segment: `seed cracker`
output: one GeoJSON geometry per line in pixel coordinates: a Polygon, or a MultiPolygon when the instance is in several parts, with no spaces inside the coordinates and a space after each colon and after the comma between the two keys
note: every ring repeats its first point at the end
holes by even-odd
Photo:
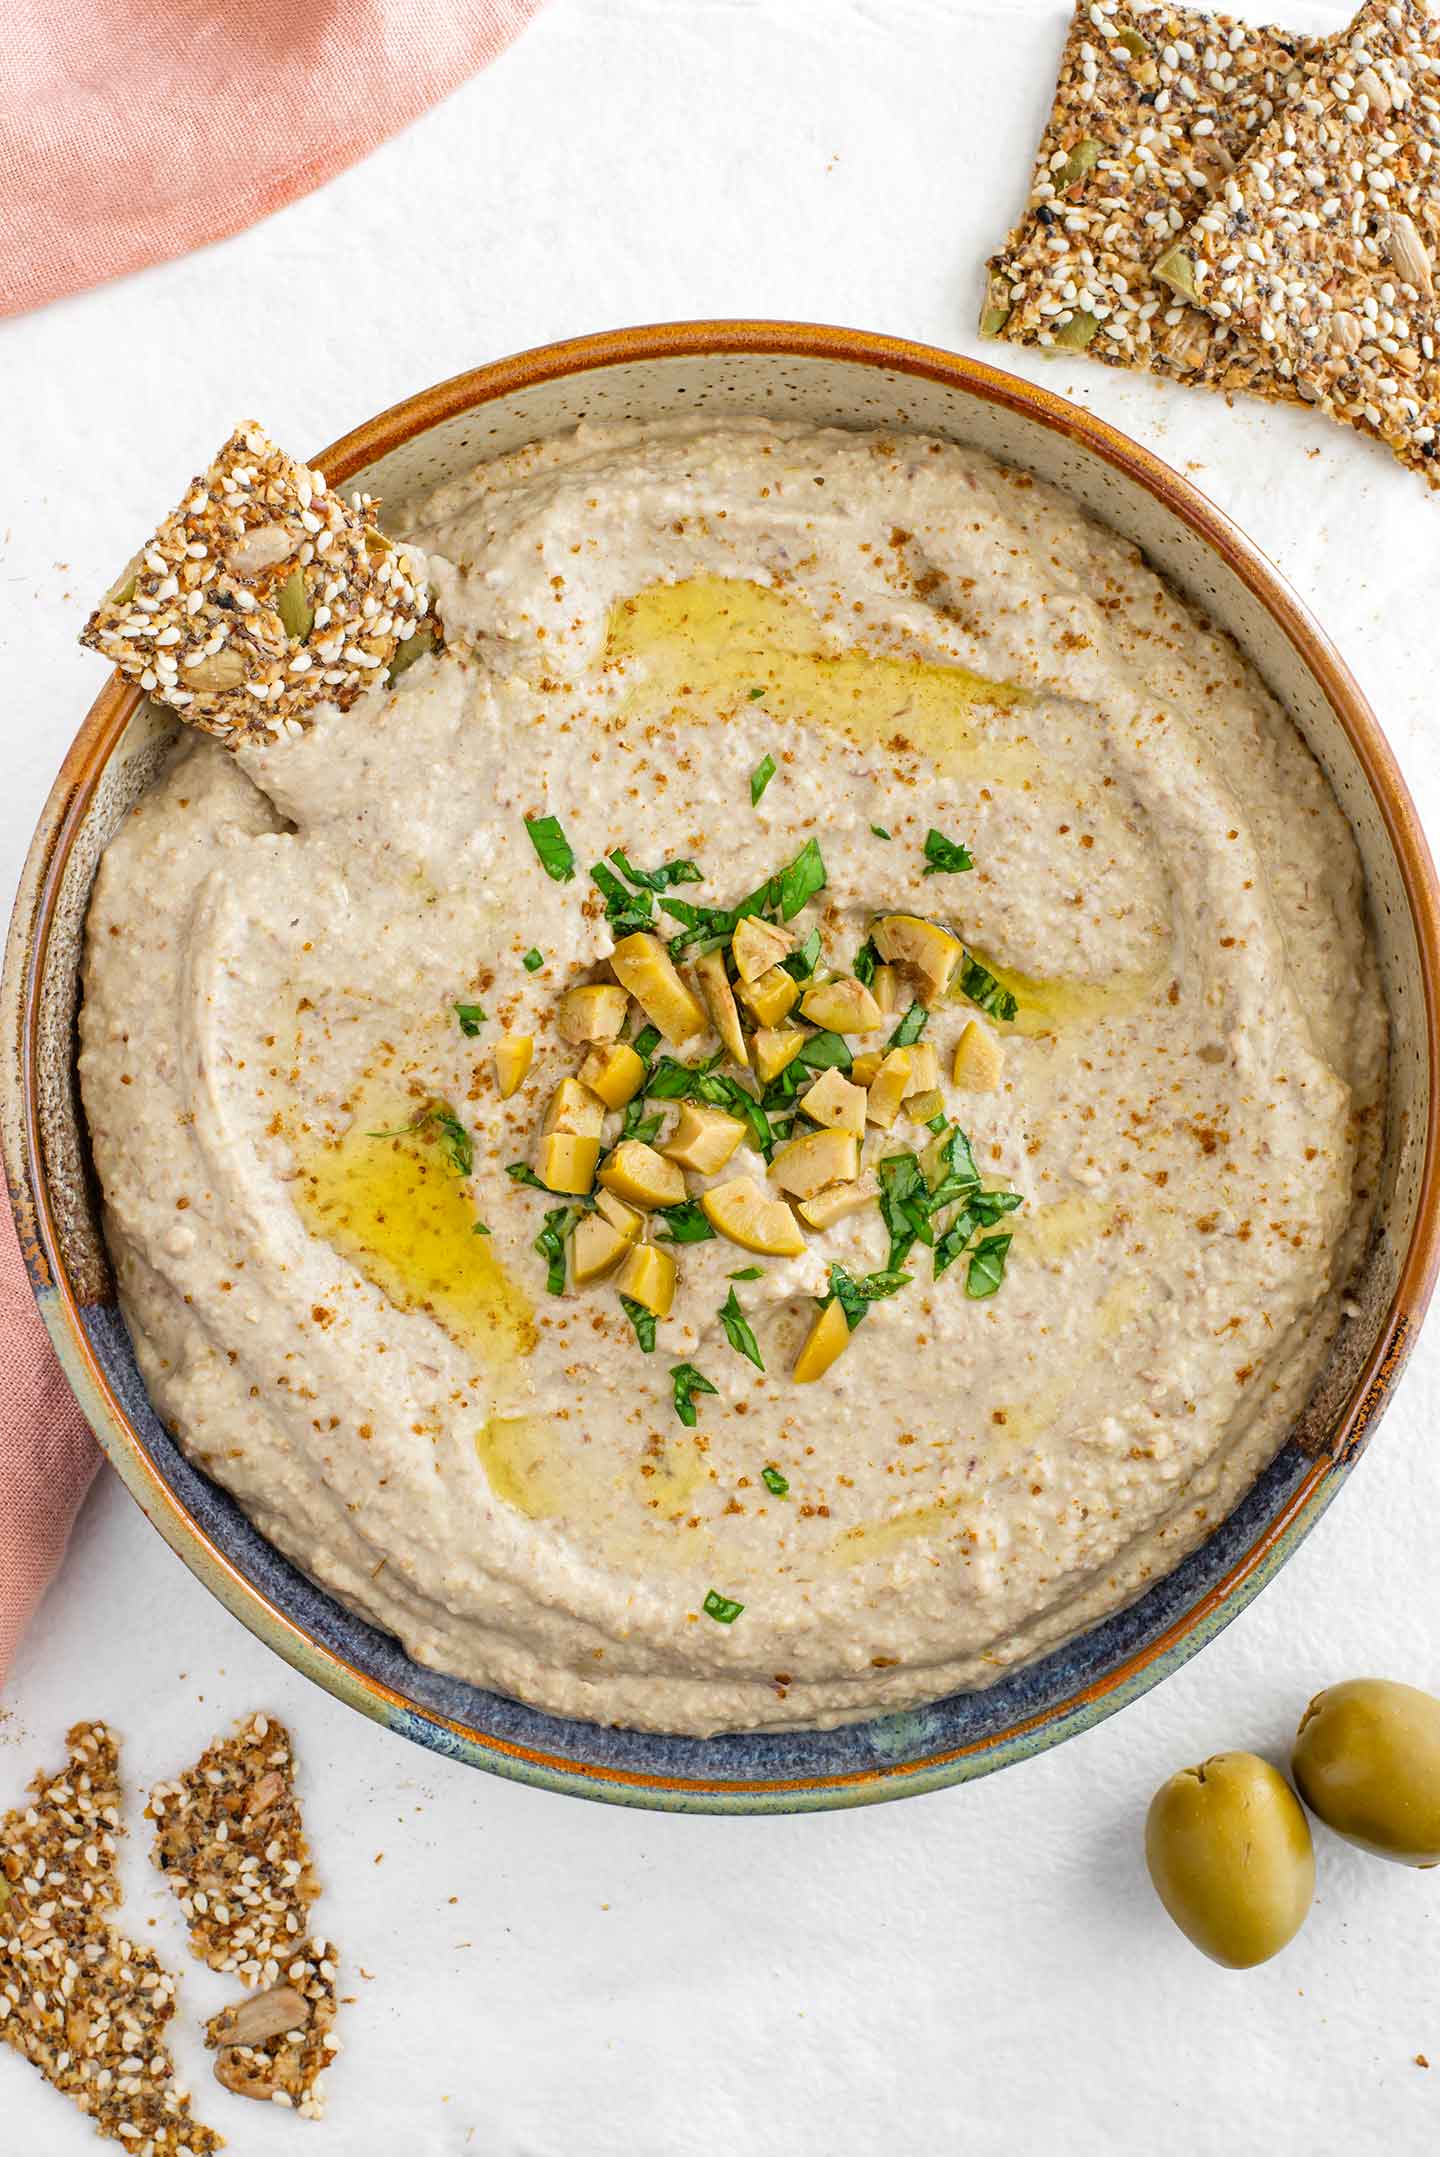
{"type": "Polygon", "coordinates": [[[163,2032],[175,2009],[175,1982],[152,1953],[114,1931],[107,1919],[120,1900],[115,1851],[121,1828],[117,1744],[103,1724],[78,1724],[68,1733],[69,1762],[58,1774],[33,1778],[30,1801],[0,1819],[0,2036],[87,2115],[100,2135],[121,2141],[135,2157],[205,2156],[223,2147],[223,2138],[191,2116],[189,2094],[177,2081],[163,2032]]]}
{"type": "Polygon", "coordinates": [[[427,634],[429,599],[422,559],[393,544],[377,527],[377,504],[366,494],[343,500],[326,486],[325,478],[279,451],[254,421],[241,424],[91,616],[80,638],[154,698],[229,745],[301,734],[325,703],[343,709],[427,634]]]}
{"type": "Polygon", "coordinates": [[[990,261],[981,331],[1010,342],[1054,350],[1085,350],[1095,359],[1208,386],[1289,401],[1296,391],[1235,329],[1168,294],[1151,276],[1156,255],[1205,207],[1252,137],[1286,100],[1297,67],[1324,47],[1322,42],[1183,7],[1144,7],[1131,0],[1079,0],[1063,52],[1053,109],[1038,149],[1028,208],[1003,248],[990,261]]]}
{"type": "Polygon", "coordinates": [[[329,1941],[310,1937],[308,1918],[319,1889],[293,1783],[294,1751],[285,1726],[258,1713],[239,1722],[232,1736],[215,1741],[180,1779],[155,1786],[145,1815],[155,1823],[153,1861],[169,1882],[189,1923],[191,1949],[214,1970],[236,1975],[253,1994],[211,2020],[209,2042],[219,2049],[216,2075],[229,2089],[292,2106],[306,2117],[319,2117],[324,2105],[323,2072],[340,2047],[331,2032],[335,2011],[336,1950],[329,1941]]]}
{"type": "Polygon", "coordinates": [[[1420,0],[1366,0],[1348,31],[1306,70],[1286,111],[1258,137],[1243,164],[1225,179],[1214,201],[1156,265],[1156,273],[1197,299],[1216,319],[1243,329],[1305,396],[1348,423],[1379,432],[1398,456],[1440,486],[1440,307],[1435,290],[1440,236],[1440,22],[1420,0]]]}

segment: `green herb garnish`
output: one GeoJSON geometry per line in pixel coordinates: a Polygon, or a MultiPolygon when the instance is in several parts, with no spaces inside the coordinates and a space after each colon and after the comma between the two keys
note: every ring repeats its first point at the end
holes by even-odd
{"type": "Polygon", "coordinates": [[[818,891],[826,886],[827,874],[817,841],[812,837],[796,858],[781,871],[779,882],[779,908],[784,921],[789,922],[818,891]]]}
{"type": "Polygon", "coordinates": [[[556,881],[571,881],[574,875],[574,853],[558,819],[551,815],[533,819],[524,818],[525,826],[542,866],[549,877],[556,881]]]}
{"type": "Polygon", "coordinates": [[[563,1294],[566,1286],[567,1261],[566,1242],[584,1213],[568,1205],[547,1212],[541,1229],[535,1240],[534,1248],[547,1262],[547,1289],[553,1295],[563,1294]]]}
{"type": "Polygon", "coordinates": [[[643,1094],[637,1096],[626,1106],[619,1135],[619,1141],[633,1139],[649,1145],[658,1136],[664,1121],[663,1113],[647,1114],[643,1094]]]}
{"type": "Polygon", "coordinates": [[[869,987],[873,981],[877,969],[881,962],[879,953],[872,940],[868,939],[857,950],[852,969],[856,977],[864,986],[869,987]]]}
{"type": "Polygon", "coordinates": [[[739,1304],[736,1292],[733,1288],[718,1313],[731,1347],[749,1359],[762,1373],[765,1368],[754,1333],[739,1304]]]}
{"type": "Polygon", "coordinates": [[[788,1495],[789,1489],[788,1481],[778,1469],[768,1464],[761,1470],[761,1478],[767,1489],[774,1495],[781,1497],[788,1495]]]}
{"type": "Polygon", "coordinates": [[[890,1037],[887,1046],[892,1048],[909,1046],[919,1039],[928,1021],[928,1011],[917,1001],[913,1001],[890,1037]]]}
{"type": "Polygon", "coordinates": [[[727,1278],[733,1281],[753,1281],[764,1277],[764,1268],[752,1265],[727,1274],[727,1278]]]}
{"type": "Polygon", "coordinates": [[[923,849],[926,862],[924,875],[970,871],[973,867],[973,859],[965,846],[948,838],[934,827],[927,831],[923,849]]]}
{"type": "Polygon", "coordinates": [[[900,1269],[917,1239],[930,1246],[934,1234],[929,1218],[929,1191],[918,1159],[911,1151],[885,1157],[878,1165],[881,1216],[891,1237],[891,1247],[886,1270],[892,1272],[900,1269]]]}
{"type": "Polygon", "coordinates": [[[682,1424],[689,1428],[696,1427],[697,1411],[694,1405],[694,1395],[716,1395],[718,1390],[693,1364],[685,1362],[672,1367],[673,1398],[675,1410],[682,1424]]]}
{"type": "Polygon", "coordinates": [[[657,1321],[655,1315],[643,1305],[633,1299],[622,1294],[619,1300],[634,1329],[637,1340],[642,1352],[649,1353],[655,1349],[657,1321]]]}
{"type": "Polygon", "coordinates": [[[764,685],[751,687],[748,692],[748,700],[753,701],[760,700],[766,693],[766,689],[764,685]]]}
{"type": "Polygon", "coordinates": [[[1013,1239],[1009,1231],[983,1238],[971,1255],[966,1282],[966,1295],[977,1300],[995,1294],[1004,1276],[1007,1255],[1013,1239]]]}
{"type": "Polygon", "coordinates": [[[505,1172],[516,1183],[548,1193],[549,1189],[538,1176],[530,1165],[521,1160],[507,1165],[505,1172]]]}
{"type": "Polygon", "coordinates": [[[798,982],[804,982],[812,976],[821,957],[822,941],[819,928],[814,928],[799,947],[780,962],[782,968],[798,982]]]}
{"type": "Polygon", "coordinates": [[[728,1625],[733,1623],[743,1611],[745,1606],[739,1602],[721,1595],[713,1589],[706,1593],[702,1607],[704,1613],[718,1623],[728,1625]]]}
{"type": "Polygon", "coordinates": [[[526,971],[532,973],[542,968],[545,963],[544,957],[538,948],[532,947],[523,955],[522,963],[526,971]]]}
{"type": "Polygon", "coordinates": [[[611,848],[609,857],[632,884],[655,893],[662,892],[679,883],[698,882],[702,880],[702,871],[692,859],[678,859],[661,864],[657,869],[648,871],[635,868],[620,847],[611,848]]]}
{"type": "Polygon", "coordinates": [[[631,1045],[637,1055],[647,1062],[653,1054],[661,1039],[659,1029],[652,1024],[647,1024],[636,1035],[631,1045]]]}
{"type": "Polygon", "coordinates": [[[591,878],[605,897],[605,916],[617,938],[653,928],[654,899],[648,890],[631,891],[605,861],[592,864],[590,871],[591,878]]]}
{"type": "Polygon", "coordinates": [[[839,1302],[846,1318],[848,1329],[853,1331],[857,1328],[872,1302],[889,1297],[908,1284],[912,1278],[910,1274],[891,1268],[873,1273],[857,1281],[837,1264],[832,1263],[829,1270],[829,1292],[821,1301],[821,1309],[833,1300],[839,1302]]]}
{"type": "Polygon", "coordinates": [[[445,1103],[432,1103],[419,1111],[407,1126],[368,1133],[372,1138],[422,1137],[429,1133],[436,1138],[458,1174],[467,1177],[473,1169],[473,1144],[468,1130],[445,1103]]]}
{"type": "Polygon", "coordinates": [[[481,1005],[470,1003],[455,1003],[454,1008],[462,1034],[471,1039],[478,1035],[488,1016],[481,1005]]]}
{"type": "Polygon", "coordinates": [[[959,1210],[936,1243],[934,1251],[934,1275],[937,1279],[960,1255],[977,1229],[990,1226],[1023,1203],[1021,1193],[977,1190],[959,1210]]]}
{"type": "Polygon", "coordinates": [[[799,1064],[813,1070],[821,1070],[833,1067],[848,1071],[853,1065],[853,1054],[843,1036],[829,1029],[823,1029],[808,1038],[787,1069],[799,1064]]]}
{"type": "Polygon", "coordinates": [[[691,1244],[713,1239],[716,1234],[697,1199],[690,1199],[674,1205],[660,1208],[654,1217],[665,1224],[665,1230],[657,1235],[657,1240],[685,1244],[691,1244]]]}
{"type": "Polygon", "coordinates": [[[882,840],[888,842],[892,840],[892,833],[881,825],[872,823],[870,829],[873,834],[882,840]]]}
{"type": "Polygon", "coordinates": [[[959,981],[960,992],[985,1013],[1003,1021],[1014,1020],[1019,1008],[1018,1001],[1012,992],[1001,986],[994,975],[967,952],[959,981]]]}
{"type": "Polygon", "coordinates": [[[752,806],[758,805],[777,768],[773,755],[767,753],[750,775],[750,791],[752,806]]]}
{"type": "Polygon", "coordinates": [[[966,1198],[979,1186],[981,1179],[968,1138],[959,1127],[955,1125],[937,1150],[941,1175],[929,1196],[928,1205],[932,1212],[942,1210],[957,1199],[966,1198]]]}
{"type": "Polygon", "coordinates": [[[472,1226],[471,1234],[488,1238],[492,1233],[488,1225],[478,1220],[472,1226]]]}

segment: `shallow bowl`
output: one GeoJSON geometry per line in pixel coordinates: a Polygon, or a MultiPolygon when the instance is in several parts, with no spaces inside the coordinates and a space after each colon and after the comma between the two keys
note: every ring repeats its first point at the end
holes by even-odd
{"type": "Polygon", "coordinates": [[[793,324],[729,322],[662,326],[575,340],[486,366],[409,398],[312,459],[334,482],[375,491],[395,514],[477,462],[580,421],[764,415],[846,426],[920,430],[973,445],[1066,488],[1232,635],[1300,726],[1352,823],[1363,858],[1393,1031],[1391,1118],[1378,1228],[1338,1349],[1302,1419],[1272,1465],[1207,1542],[1132,1605],[994,1687],[835,1731],[695,1739],[641,1734],[556,1718],[423,1668],[280,1558],[223,1492],[186,1461],[149,1406],[113,1296],[74,1074],[74,1028],[84,912],[100,851],[163,757],[174,723],[114,677],[88,713],[51,793],[28,859],[10,932],[0,1016],[0,1127],[17,1223],[34,1291],[68,1377],[106,1453],[153,1524],[225,1606],[298,1669],[370,1717],[448,1756],[551,1790],[655,1809],[741,1813],[817,1809],[884,1800],[961,1781],[1024,1758],[1109,1715],[1180,1666],[1244,1608],[1315,1524],[1372,1435],[1414,1338],[1434,1281],[1440,1237],[1436,1182],[1440,891],[1415,811],[1375,719],[1336,653],[1261,552],[1189,483],[1117,431],[1045,390],[957,355],[856,331],[793,324]]]}

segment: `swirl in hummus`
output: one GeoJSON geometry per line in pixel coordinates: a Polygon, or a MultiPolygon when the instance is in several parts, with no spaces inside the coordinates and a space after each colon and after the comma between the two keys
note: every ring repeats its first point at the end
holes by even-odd
{"type": "Polygon", "coordinates": [[[80,1070],[124,1311],[158,1412],[279,1548],[425,1663],[560,1713],[684,1733],[841,1722],[987,1683],[1128,1601],[1208,1534],[1277,1450],[1319,1374],[1369,1225],[1383,1108],[1386,1032],[1355,844],[1319,768],[1252,670],[1118,539],[1031,477],[939,441],[740,423],[717,429],[588,429],[490,464],[432,499],[417,520],[446,643],[297,738],[233,751],[189,737],[106,851],[90,912],[80,1070]]]}

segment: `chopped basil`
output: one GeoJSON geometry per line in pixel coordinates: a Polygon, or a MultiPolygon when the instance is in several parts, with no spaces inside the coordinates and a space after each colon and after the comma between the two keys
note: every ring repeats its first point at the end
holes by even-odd
{"type": "Polygon", "coordinates": [[[551,815],[533,819],[524,818],[525,826],[544,870],[551,879],[557,881],[571,881],[574,875],[574,853],[558,820],[551,815]]]}
{"type": "Polygon", "coordinates": [[[764,1277],[764,1268],[752,1265],[727,1274],[727,1278],[733,1281],[753,1281],[764,1277]]]}
{"type": "Polygon", "coordinates": [[[539,949],[533,946],[523,956],[522,963],[526,971],[532,973],[542,968],[546,962],[539,949]]]}
{"type": "Polygon", "coordinates": [[[592,864],[590,872],[592,880],[604,895],[606,919],[617,937],[653,929],[654,900],[648,890],[630,891],[605,861],[592,864]]]}
{"type": "Polygon", "coordinates": [[[827,882],[827,874],[817,841],[812,837],[798,855],[779,874],[779,908],[784,921],[789,922],[827,882]]]}
{"type": "Polygon", "coordinates": [[[929,1014],[923,1005],[916,1001],[911,1005],[889,1038],[888,1047],[902,1047],[911,1045],[921,1036],[927,1023],[929,1014]]]}
{"type": "Polygon", "coordinates": [[[635,868],[620,847],[610,849],[610,858],[630,883],[656,893],[665,891],[675,884],[702,881],[702,870],[690,859],[678,859],[664,863],[655,870],[647,871],[635,868]]]}
{"type": "Polygon", "coordinates": [[[753,807],[758,804],[777,769],[774,756],[768,752],[750,774],[750,794],[753,807]]]}
{"type": "Polygon", "coordinates": [[[483,1222],[477,1220],[473,1225],[471,1233],[478,1236],[488,1237],[492,1234],[489,1226],[483,1222]]]}
{"type": "Polygon", "coordinates": [[[868,939],[857,950],[852,969],[856,978],[865,986],[869,987],[873,981],[877,968],[881,962],[879,953],[872,940],[868,939]]]}
{"type": "Polygon", "coordinates": [[[471,1039],[478,1035],[488,1016],[481,1005],[470,1003],[456,1003],[454,1007],[462,1034],[471,1039]]]}
{"type": "Polygon", "coordinates": [[[647,1062],[662,1038],[659,1029],[652,1024],[648,1024],[635,1036],[631,1045],[637,1055],[647,1062]]]}
{"type": "Polygon", "coordinates": [[[873,834],[882,840],[889,842],[892,838],[891,832],[879,824],[872,823],[870,829],[873,834]]]}
{"type": "Polygon", "coordinates": [[[1020,1193],[1001,1191],[986,1192],[977,1190],[966,1201],[936,1243],[934,1254],[934,1274],[937,1279],[960,1256],[976,1229],[993,1225],[995,1221],[1017,1208],[1023,1201],[1020,1193]]]}
{"type": "Polygon", "coordinates": [[[974,867],[972,857],[964,845],[949,838],[933,827],[927,831],[923,849],[926,862],[925,875],[969,871],[974,867]]]}
{"type": "Polygon", "coordinates": [[[633,1326],[638,1344],[643,1352],[650,1353],[655,1349],[657,1321],[655,1315],[643,1305],[633,1299],[622,1294],[619,1299],[622,1307],[633,1326]]]}
{"type": "Polygon", "coordinates": [[[985,1013],[1003,1021],[1014,1020],[1018,1011],[1018,1001],[1012,992],[1002,987],[994,975],[967,952],[959,983],[961,993],[985,1013]]]}
{"type": "Polygon", "coordinates": [[[749,689],[748,696],[749,700],[754,701],[763,697],[766,693],[766,688],[763,686],[754,686],[749,689]]]}
{"type": "Polygon", "coordinates": [[[659,1133],[664,1123],[663,1113],[646,1114],[643,1095],[635,1098],[626,1106],[619,1135],[619,1141],[634,1139],[649,1145],[659,1133]]]}
{"type": "Polygon", "coordinates": [[[733,1623],[743,1611],[744,1604],[721,1595],[713,1589],[706,1593],[702,1607],[704,1613],[718,1623],[728,1625],[733,1623]]]}
{"type": "Polygon", "coordinates": [[[803,982],[813,975],[821,955],[822,941],[819,929],[815,928],[797,949],[780,962],[783,969],[796,981],[803,982]]]}
{"type": "Polygon", "coordinates": [[[567,1265],[566,1242],[583,1213],[579,1210],[566,1205],[547,1212],[534,1244],[535,1250],[547,1260],[547,1289],[553,1295],[563,1294],[566,1286],[567,1265]]]}
{"type": "Polygon", "coordinates": [[[977,1300],[995,1294],[1004,1276],[1007,1255],[1013,1239],[1009,1231],[983,1238],[971,1255],[966,1282],[966,1295],[977,1300]]]}
{"type": "Polygon", "coordinates": [[[690,1199],[677,1204],[660,1208],[654,1217],[665,1224],[665,1230],[657,1235],[657,1240],[685,1244],[696,1243],[714,1238],[715,1233],[698,1200],[690,1199]]]}
{"type": "Polygon", "coordinates": [[[718,1313],[731,1347],[746,1357],[762,1372],[765,1368],[754,1333],[739,1304],[736,1292],[733,1288],[718,1313]]]}
{"type": "Polygon", "coordinates": [[[902,1266],[916,1239],[930,1246],[935,1235],[928,1218],[929,1193],[918,1158],[909,1151],[885,1157],[878,1165],[881,1215],[892,1240],[886,1271],[895,1271],[902,1266]]]}
{"type": "Polygon", "coordinates": [[[507,1165],[505,1173],[515,1182],[548,1193],[548,1188],[538,1176],[530,1165],[521,1160],[507,1165]]]}
{"type": "Polygon", "coordinates": [[[833,1067],[848,1071],[853,1063],[853,1054],[843,1036],[829,1029],[823,1029],[808,1038],[787,1069],[799,1064],[816,1071],[833,1067]]]}
{"type": "Polygon", "coordinates": [[[940,1111],[926,1122],[926,1128],[938,1135],[946,1129],[948,1120],[944,1112],[940,1111]]]}
{"type": "Polygon", "coordinates": [[[942,1173],[939,1181],[929,1195],[928,1205],[931,1212],[942,1210],[957,1199],[966,1198],[979,1186],[980,1177],[968,1136],[957,1126],[952,1128],[938,1149],[938,1159],[942,1173]]]}
{"type": "Polygon", "coordinates": [[[910,1282],[912,1275],[892,1268],[873,1273],[857,1281],[837,1264],[832,1263],[829,1270],[829,1292],[820,1302],[823,1309],[831,1300],[838,1301],[844,1313],[849,1330],[854,1331],[863,1319],[871,1302],[891,1296],[910,1282]]]}
{"type": "Polygon", "coordinates": [[[371,1132],[369,1136],[379,1138],[432,1135],[437,1139],[453,1167],[460,1176],[469,1176],[473,1167],[473,1142],[466,1127],[445,1103],[432,1103],[418,1112],[407,1126],[371,1132]]]}
{"type": "Polygon", "coordinates": [[[672,1378],[674,1408],[681,1422],[688,1428],[696,1427],[697,1411],[694,1405],[694,1395],[716,1395],[718,1390],[693,1364],[685,1362],[672,1367],[670,1374],[672,1378]]]}
{"type": "Polygon", "coordinates": [[[778,1469],[768,1464],[761,1470],[761,1478],[767,1489],[774,1495],[782,1497],[787,1495],[789,1491],[788,1481],[778,1469]]]}

